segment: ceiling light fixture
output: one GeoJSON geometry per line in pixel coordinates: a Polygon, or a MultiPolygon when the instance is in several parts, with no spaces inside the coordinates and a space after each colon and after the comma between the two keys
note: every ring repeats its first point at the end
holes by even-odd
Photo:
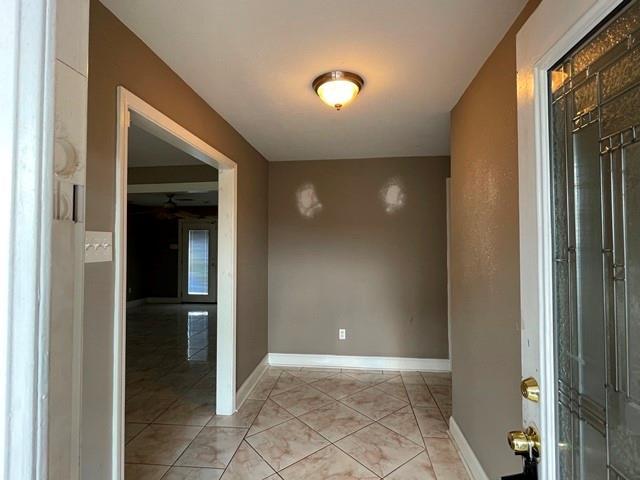
{"type": "Polygon", "coordinates": [[[323,102],[337,110],[341,110],[341,108],[352,101],[359,93],[364,86],[364,82],[363,78],[355,73],[337,70],[325,73],[317,77],[312,84],[314,90],[323,102]]]}

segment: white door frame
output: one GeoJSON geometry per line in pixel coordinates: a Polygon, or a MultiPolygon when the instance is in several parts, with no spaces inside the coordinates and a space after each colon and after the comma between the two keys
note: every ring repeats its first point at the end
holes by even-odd
{"type": "Polygon", "coordinates": [[[56,0],[0,0],[0,42],[3,46],[0,52],[0,155],[3,170],[0,179],[0,189],[3,193],[3,201],[0,206],[0,369],[0,480],[23,479],[36,480],[47,479],[48,375],[50,283],[53,180],[55,28],[56,0]]]}
{"type": "Polygon", "coordinates": [[[555,439],[556,435],[555,421],[556,387],[553,328],[552,253],[550,173],[549,103],[547,74],[549,69],[574,47],[623,0],[543,0],[517,35],[519,196],[520,240],[520,263],[522,330],[521,340],[523,377],[533,376],[538,379],[542,391],[539,405],[523,399],[523,420],[525,425],[534,425],[540,430],[542,445],[541,480],[555,479],[557,462],[555,439]]]}
{"type": "Polygon", "coordinates": [[[209,145],[180,125],[120,85],[118,91],[116,162],[116,213],[114,242],[115,262],[114,355],[112,448],[114,479],[120,480],[124,478],[124,416],[125,372],[126,272],[127,178],[128,130],[132,116],[144,129],[219,170],[218,258],[218,276],[216,394],[216,414],[229,415],[235,412],[236,394],[236,259],[237,237],[237,164],[222,153],[209,145]]]}

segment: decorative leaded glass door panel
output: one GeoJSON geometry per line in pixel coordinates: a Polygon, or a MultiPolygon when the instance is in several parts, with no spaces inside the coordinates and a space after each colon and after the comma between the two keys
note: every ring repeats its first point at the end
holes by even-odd
{"type": "Polygon", "coordinates": [[[640,479],[640,30],[640,1],[627,3],[551,71],[552,201],[554,224],[554,314],[556,355],[559,479],[640,479]]]}

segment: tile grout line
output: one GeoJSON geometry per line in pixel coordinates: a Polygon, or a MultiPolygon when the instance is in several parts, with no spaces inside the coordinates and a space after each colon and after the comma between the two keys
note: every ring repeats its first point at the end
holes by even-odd
{"type": "MultiPolygon", "coordinates": [[[[303,461],[313,455],[331,446],[333,446],[339,450],[368,471],[377,476],[377,474],[350,454],[342,449],[336,443],[366,428],[376,424],[400,436],[422,450],[417,454],[404,462],[391,471],[388,475],[400,468],[424,452],[426,453],[426,448],[423,443],[422,447],[403,435],[390,429],[378,421],[388,417],[409,406],[415,418],[411,404],[406,402],[403,406],[398,409],[391,412],[378,420],[376,420],[344,403],[341,400],[345,399],[357,394],[374,388],[378,385],[390,381],[386,381],[367,386],[363,389],[346,396],[339,399],[331,397],[333,402],[339,403],[343,406],[363,416],[372,422],[364,426],[333,442],[311,426],[307,424],[300,417],[319,410],[328,405],[324,405],[303,413],[298,416],[294,415],[281,405],[273,400],[278,406],[294,417],[262,431],[264,432],[283,424],[293,419],[297,419],[302,423],[324,439],[329,442],[329,444],[317,450],[276,472],[283,471],[303,461]]],[[[278,393],[278,395],[288,392],[296,388],[302,387],[304,385],[299,385],[290,389],[278,393]]],[[[379,393],[398,399],[395,396],[388,394],[382,390],[376,389],[379,393]]],[[[258,454],[269,466],[274,467],[256,451],[258,454]]],[[[316,388],[313,388],[317,391],[330,397],[330,395],[316,388]]],[[[350,375],[348,375],[356,381],[361,381],[350,375]]],[[[406,393],[406,388],[403,380],[402,383],[406,393]]],[[[416,425],[422,435],[418,425],[416,420],[416,425]]],[[[313,382],[305,384],[310,386],[313,382]]],[[[393,375],[390,379],[396,377],[393,375]]],[[[397,399],[403,401],[405,400],[397,399]]]]}
{"type": "MultiPolygon", "coordinates": [[[[253,451],[279,476],[279,472],[283,471],[305,460],[311,456],[331,446],[333,446],[348,457],[368,471],[372,471],[358,460],[340,448],[336,443],[362,430],[375,424],[380,426],[400,436],[422,450],[394,468],[387,475],[391,474],[413,460],[423,452],[425,452],[431,463],[431,459],[426,447],[423,433],[418,423],[413,403],[409,397],[406,385],[404,380],[400,374],[401,383],[408,398],[409,402],[394,395],[386,392],[377,387],[389,381],[398,376],[397,374],[390,374],[389,379],[379,382],[363,382],[349,372],[345,372],[344,369],[338,369],[321,378],[313,379],[305,379],[304,375],[299,372],[306,370],[303,368],[292,370],[282,369],[278,374],[271,388],[269,388],[265,399],[255,399],[263,402],[257,414],[253,418],[250,423],[237,447],[230,457],[230,459],[224,469],[214,469],[217,470],[222,470],[222,475],[224,475],[234,459],[243,442],[246,442],[249,448],[253,451]],[[249,432],[264,409],[267,401],[271,401],[289,415],[292,417],[259,432],[254,433],[251,437],[275,428],[294,419],[295,419],[325,440],[327,444],[315,451],[299,459],[278,471],[269,464],[266,460],[249,442],[249,432]],[[326,437],[310,425],[309,425],[300,418],[324,408],[333,403],[337,404],[365,417],[370,423],[336,440],[335,442],[326,437]],[[375,388],[377,393],[393,398],[404,403],[404,405],[386,414],[377,420],[345,403],[345,399],[375,388]],[[327,402],[315,408],[295,415],[279,403],[275,397],[304,386],[307,386],[316,392],[327,397],[327,402]],[[420,433],[424,445],[420,446],[413,441],[379,422],[407,407],[408,405],[411,409],[412,415],[420,433]],[[351,380],[362,383],[362,388],[340,398],[336,398],[317,387],[313,384],[324,380],[328,380],[336,377],[342,373],[351,380]],[[273,396],[273,392],[285,372],[301,381],[299,385],[291,386],[273,396]],[[298,372],[298,376],[291,371],[298,372]]],[[[209,424],[213,416],[202,426],[198,425],[166,424],[157,422],[158,419],[177,404],[184,393],[192,392],[197,384],[210,374],[211,370],[209,370],[192,383],[189,387],[155,417],[150,423],[142,422],[146,424],[143,429],[136,433],[125,445],[131,442],[136,438],[151,425],[196,427],[200,427],[196,435],[178,455],[175,461],[169,466],[167,472],[163,475],[163,479],[167,475],[171,468],[175,467],[178,461],[191,446],[195,440],[209,424]]],[[[423,382],[428,391],[435,403],[441,418],[444,418],[441,404],[436,399],[424,378],[422,378],[423,382]]],[[[188,362],[181,362],[171,368],[170,373],[180,373],[175,370],[188,363],[188,362]]],[[[236,425],[226,426],[232,428],[246,428],[236,425]]],[[[225,426],[210,425],[214,428],[221,428],[225,426]]],[[[366,372],[373,373],[384,375],[384,372],[366,372]]],[[[203,346],[196,354],[208,347],[203,346]]],[[[158,379],[167,376],[162,374],[158,379]]]]}
{"type": "Polygon", "coordinates": [[[426,452],[426,447],[425,449],[414,456],[391,471],[386,475],[382,478],[386,478],[388,477],[412,461],[420,455],[426,452]]]}
{"type": "MultiPolygon", "coordinates": [[[[411,407],[412,412],[421,435],[424,446],[424,452],[426,453],[433,470],[433,462],[427,448],[427,443],[425,440],[424,434],[417,419],[413,405],[411,407]]],[[[406,389],[406,385],[404,384],[404,380],[402,380],[402,383],[408,397],[408,392],[406,389]]],[[[430,395],[431,395],[431,393],[425,381],[425,385],[430,395]]],[[[435,474],[435,469],[434,471],[434,476],[435,474]]]]}
{"type": "MultiPolygon", "coordinates": [[[[220,477],[222,479],[229,467],[233,461],[237,453],[243,442],[248,444],[247,445],[255,451],[255,450],[250,443],[246,441],[248,433],[258,417],[265,405],[267,400],[268,400],[271,392],[279,380],[282,374],[282,371],[277,377],[267,396],[267,399],[263,401],[263,405],[258,413],[252,420],[250,425],[244,435],[238,446],[235,450],[229,461],[225,467],[220,477]]],[[[268,465],[277,473],[271,466],[268,462],[265,463],[268,465]]],[[[262,458],[257,451],[255,452],[262,458]]]]}
{"type": "MultiPolygon", "coordinates": [[[[182,399],[182,394],[176,394],[178,397],[163,410],[144,428],[128,442],[125,442],[125,445],[138,436],[151,425],[174,426],[180,426],[187,427],[184,425],[168,425],[156,423],[154,422],[182,399]]],[[[177,457],[168,468],[161,478],[165,478],[172,468],[176,466],[176,463],[182,456],[204,429],[210,420],[208,420],[200,429],[184,449],[181,450],[177,457]]],[[[197,384],[207,376],[211,372],[210,368],[209,371],[202,375],[189,386],[183,393],[185,394],[193,390],[196,384],[197,384]]],[[[166,376],[171,373],[182,373],[174,371],[185,363],[188,364],[188,359],[187,361],[179,363],[175,366],[165,375],[158,377],[158,380],[166,376]]],[[[126,425],[126,412],[125,410],[125,427],[126,425]]],[[[208,345],[203,347],[203,349],[208,347],[208,345]]],[[[187,426],[190,427],[199,427],[197,426],[187,426]]],[[[125,372],[125,379],[126,377],[126,370],[125,372]]],[[[206,329],[203,329],[200,333],[206,329]]],[[[125,384],[125,390],[126,388],[126,382],[125,384]]]]}
{"type": "MultiPolygon", "coordinates": [[[[285,408],[273,400],[280,408],[281,408],[291,415],[292,415],[292,418],[271,427],[255,434],[262,433],[295,419],[297,420],[327,441],[329,444],[303,457],[291,464],[279,470],[275,469],[265,458],[256,451],[261,458],[279,475],[279,472],[283,471],[299,463],[330,446],[333,446],[342,452],[364,468],[378,477],[378,475],[349,454],[343,451],[340,447],[309,425],[299,418],[299,416],[294,415],[285,408]]],[[[371,425],[371,423],[363,427],[352,432],[344,437],[340,438],[338,441],[363,429],[371,425]]],[[[334,401],[341,404],[354,411],[358,412],[349,406],[344,404],[337,399],[331,397],[333,402],[334,401]]],[[[319,410],[324,407],[321,406],[308,412],[303,413],[300,416],[319,410]]],[[[331,396],[315,388],[313,389],[330,397],[331,396]]],[[[376,421],[365,415],[363,415],[374,423],[376,421]]],[[[277,395],[291,390],[292,389],[280,392],[277,395]]],[[[248,441],[247,443],[253,448],[253,447],[248,441]]],[[[268,398],[272,398],[270,394],[268,398]]]]}

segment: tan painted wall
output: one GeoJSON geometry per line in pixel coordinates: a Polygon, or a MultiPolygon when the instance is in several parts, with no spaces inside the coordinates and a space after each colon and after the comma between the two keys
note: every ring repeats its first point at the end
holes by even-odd
{"type": "Polygon", "coordinates": [[[331,161],[276,162],[269,165],[269,352],[288,353],[372,355],[438,358],[448,358],[446,270],[446,209],[445,180],[449,172],[449,157],[364,159],[331,161]],[[400,179],[406,192],[406,205],[394,214],[387,214],[379,193],[387,181],[394,177],[400,179]],[[296,202],[296,189],[307,183],[313,183],[323,210],[311,220],[299,214],[296,202]],[[347,341],[338,341],[338,328],[347,328],[347,341]]]}
{"type": "Polygon", "coordinates": [[[453,110],[451,118],[451,256],[453,415],[490,478],[519,471],[520,463],[509,450],[504,439],[507,431],[521,426],[520,369],[520,331],[518,209],[516,69],[516,33],[540,1],[532,0],[527,5],[507,34],[488,59],[453,110]]]}
{"type": "MultiPolygon", "coordinates": [[[[237,300],[237,381],[239,386],[267,352],[267,162],[253,147],[212,109],[141,41],[96,0],[91,0],[90,25],[87,185],[86,229],[114,231],[116,86],[122,85],[238,163],[238,277],[237,300]]],[[[85,266],[85,331],[83,439],[83,478],[98,480],[110,478],[110,436],[111,428],[113,301],[114,263],[98,263],[85,266]]]]}
{"type": "Polygon", "coordinates": [[[167,166],[157,167],[133,167],[128,169],[128,184],[134,184],[174,183],[189,182],[209,182],[218,180],[218,171],[210,166],[202,165],[167,166]]]}

